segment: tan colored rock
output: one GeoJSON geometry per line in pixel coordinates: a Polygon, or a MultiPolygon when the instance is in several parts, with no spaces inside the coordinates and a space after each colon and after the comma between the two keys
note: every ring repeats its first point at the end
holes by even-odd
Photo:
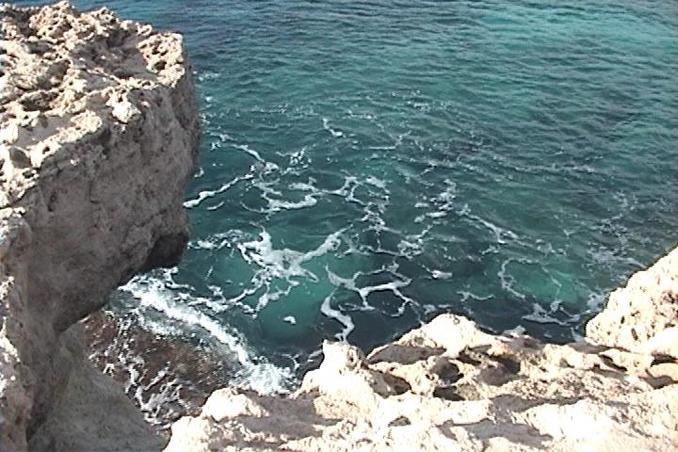
{"type": "Polygon", "coordinates": [[[158,445],[147,425],[132,427],[129,402],[120,391],[99,392],[111,382],[103,377],[95,381],[80,357],[66,330],[79,320],[102,306],[111,290],[137,272],[177,262],[187,240],[187,220],[182,206],[183,192],[195,165],[199,132],[197,112],[190,73],[180,35],[154,32],[151,27],[121,20],[106,9],[82,14],[64,2],[47,7],[27,9],[3,4],[0,13],[2,69],[0,83],[1,170],[0,175],[0,451],[23,451],[29,446],[63,450],[120,449],[158,445]],[[100,421],[108,416],[109,425],[100,421]]]}
{"type": "Polygon", "coordinates": [[[375,349],[366,359],[357,348],[344,344],[323,344],[324,358],[320,368],[307,374],[300,389],[289,397],[279,397],[229,391],[215,393],[209,404],[225,407],[263,407],[261,416],[250,409],[225,409],[230,415],[214,417],[205,412],[199,417],[182,419],[173,426],[168,451],[202,450],[397,451],[401,450],[444,451],[565,451],[676,450],[678,446],[678,363],[672,360],[675,355],[674,277],[676,250],[639,276],[632,277],[626,289],[614,292],[606,309],[589,327],[590,341],[559,345],[542,343],[525,335],[495,336],[481,332],[472,321],[455,315],[443,315],[387,345],[375,349]]]}
{"type": "Polygon", "coordinates": [[[67,366],[68,375],[66,386],[60,389],[49,414],[31,437],[28,449],[35,451],[89,451],[95,448],[101,450],[132,451],[142,450],[148,451],[161,449],[165,443],[164,439],[158,436],[151,425],[146,423],[142,414],[124,395],[123,388],[109,377],[101,373],[88,359],[83,347],[78,326],[61,335],[65,345],[59,352],[59,361],[67,366]]]}
{"type": "Polygon", "coordinates": [[[587,324],[587,339],[594,343],[611,347],[617,347],[644,353],[648,347],[659,347],[678,357],[678,333],[676,332],[678,323],[678,247],[647,270],[638,272],[631,277],[625,287],[612,292],[603,311],[587,324]],[[657,338],[658,334],[668,335],[662,338],[657,338]]]}
{"type": "Polygon", "coordinates": [[[648,370],[654,361],[654,357],[650,354],[639,354],[627,352],[619,349],[610,349],[600,352],[599,355],[604,359],[608,357],[613,365],[623,369],[632,374],[642,374],[648,370]]]}
{"type": "Polygon", "coordinates": [[[665,378],[669,380],[674,383],[678,383],[678,362],[671,362],[669,363],[661,363],[651,367],[648,370],[648,374],[657,379],[665,378]]]}
{"type": "MultiPolygon", "coordinates": [[[[168,451],[193,450],[375,450],[379,451],[416,450],[504,451],[563,450],[669,450],[678,447],[678,384],[660,384],[647,372],[654,360],[652,356],[578,343],[566,345],[544,344],[526,336],[494,336],[481,332],[473,322],[458,316],[441,315],[428,324],[374,351],[366,358],[355,348],[345,344],[324,344],[325,358],[319,369],[308,373],[300,389],[289,397],[262,396],[235,391],[221,392],[210,404],[263,407],[264,415],[253,415],[251,411],[234,410],[220,421],[204,413],[196,418],[185,418],[174,425],[168,451]]],[[[667,372],[673,368],[655,366],[658,371],[667,372]]]]}
{"type": "MultiPolygon", "coordinates": [[[[186,218],[181,205],[183,191],[195,161],[198,136],[197,114],[190,75],[180,37],[119,19],[107,10],[81,14],[65,3],[41,8],[2,7],[3,67],[0,94],[0,157],[3,161],[0,176],[0,450],[155,450],[162,445],[113,383],[85,363],[77,326],[72,325],[101,306],[107,293],[136,272],[177,262],[187,238],[186,218]]],[[[372,451],[418,450],[465,451],[674,450],[678,448],[678,395],[676,351],[678,249],[650,268],[633,276],[625,288],[613,292],[604,311],[587,326],[587,343],[545,344],[527,336],[489,335],[463,316],[444,315],[367,355],[347,344],[325,343],[322,366],[306,375],[300,389],[290,396],[262,396],[250,391],[225,389],[214,392],[198,416],[183,418],[173,425],[169,451],[275,450],[372,451]]]]}
{"type": "Polygon", "coordinates": [[[671,327],[657,333],[644,343],[640,348],[645,353],[656,355],[664,355],[672,357],[678,361],[678,327],[671,327]]]}
{"type": "Polygon", "coordinates": [[[202,409],[202,414],[209,417],[218,422],[228,418],[234,418],[240,416],[250,416],[259,417],[270,416],[270,413],[263,408],[250,397],[246,394],[242,394],[233,389],[225,388],[214,392],[207,401],[202,409]]]}

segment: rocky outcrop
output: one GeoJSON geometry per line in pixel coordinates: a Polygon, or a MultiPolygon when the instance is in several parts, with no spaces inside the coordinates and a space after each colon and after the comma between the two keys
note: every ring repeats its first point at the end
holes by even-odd
{"type": "Polygon", "coordinates": [[[564,345],[546,344],[523,335],[493,335],[483,332],[470,319],[446,314],[365,356],[356,348],[343,343],[324,343],[324,360],[318,370],[307,373],[299,390],[290,397],[268,397],[227,388],[211,394],[199,417],[184,417],[173,425],[168,451],[240,450],[246,448],[261,450],[462,450],[466,451],[593,450],[676,450],[678,446],[678,359],[675,334],[678,267],[678,249],[646,271],[634,275],[626,288],[613,292],[605,310],[589,324],[587,341],[564,345]]]}
{"type": "Polygon", "coordinates": [[[82,15],[63,2],[39,9],[2,5],[0,105],[1,144],[0,195],[0,450],[23,451],[29,443],[38,448],[101,449],[107,438],[125,439],[120,445],[150,445],[153,439],[141,438],[151,431],[141,422],[133,429],[127,420],[116,426],[115,408],[123,402],[88,367],[72,325],[104,304],[110,291],[139,271],[177,263],[187,240],[187,219],[181,204],[186,184],[195,164],[199,134],[197,110],[190,73],[180,35],[155,32],[150,26],[124,21],[104,9],[82,15]],[[90,439],[101,435],[102,444],[77,444],[77,438],[87,433],[90,439]],[[107,429],[97,430],[96,418],[111,417],[107,429]],[[66,431],[69,420],[76,430],[66,431]]]}
{"type": "Polygon", "coordinates": [[[630,278],[626,287],[615,290],[610,296],[604,310],[587,324],[587,337],[591,342],[611,347],[618,347],[640,353],[663,354],[678,358],[678,247],[647,270],[638,272],[630,278]]]}
{"type": "MultiPolygon", "coordinates": [[[[117,18],[105,9],[81,15],[65,3],[43,8],[2,7],[0,113],[0,450],[160,450],[163,446],[119,387],[91,366],[83,349],[78,321],[101,307],[110,291],[137,272],[177,262],[187,239],[187,224],[181,203],[185,186],[195,162],[198,138],[197,114],[190,73],[179,36],[117,18]]],[[[325,343],[322,366],[306,375],[300,389],[290,396],[266,396],[227,387],[213,393],[198,416],[185,417],[174,424],[168,451],[241,449],[296,450],[668,450],[678,449],[678,324],[678,249],[611,295],[605,310],[587,327],[587,341],[563,345],[546,344],[524,335],[490,335],[462,316],[444,315],[367,355],[345,343],[325,343]]]]}

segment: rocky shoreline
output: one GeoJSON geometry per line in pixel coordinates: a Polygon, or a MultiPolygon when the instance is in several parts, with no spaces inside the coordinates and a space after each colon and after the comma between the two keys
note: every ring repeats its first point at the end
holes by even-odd
{"type": "Polygon", "coordinates": [[[228,366],[232,361],[208,344],[191,343],[184,338],[155,334],[142,327],[134,316],[120,317],[99,310],[82,321],[84,328],[84,339],[90,358],[96,368],[122,385],[126,394],[142,412],[146,420],[157,428],[163,437],[167,436],[171,423],[186,415],[197,415],[209,395],[214,391],[229,384],[236,371],[228,366]]]}
{"type": "Polygon", "coordinates": [[[367,355],[345,343],[325,343],[321,368],[308,373],[296,393],[284,396],[265,396],[228,387],[213,392],[200,412],[174,422],[169,442],[148,425],[120,385],[93,367],[84,344],[82,319],[90,315],[89,326],[104,334],[109,326],[97,316],[109,293],[137,273],[177,263],[188,238],[188,225],[182,203],[184,190],[196,163],[199,137],[198,115],[189,65],[180,35],[156,32],[149,26],[121,20],[106,9],[82,14],[64,2],[41,8],[2,7],[0,111],[2,165],[0,235],[0,450],[277,450],[670,450],[678,448],[678,248],[630,279],[626,287],[611,293],[605,309],[588,324],[585,340],[564,345],[546,344],[525,335],[490,335],[466,318],[446,314],[367,355]]]}
{"type": "Polygon", "coordinates": [[[168,450],[280,449],[287,450],[633,450],[672,450],[678,447],[678,347],[676,321],[678,317],[678,248],[645,271],[634,274],[627,286],[612,293],[605,310],[588,324],[586,340],[565,345],[547,344],[525,335],[492,335],[481,331],[475,323],[461,316],[444,315],[365,356],[358,349],[347,344],[325,343],[321,368],[307,373],[299,390],[290,397],[264,397],[254,393],[224,389],[211,394],[200,416],[184,418],[174,424],[168,450]]]}

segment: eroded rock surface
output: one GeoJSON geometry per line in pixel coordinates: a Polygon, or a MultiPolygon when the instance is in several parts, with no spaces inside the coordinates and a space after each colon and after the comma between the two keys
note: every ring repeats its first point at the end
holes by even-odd
{"type": "Polygon", "coordinates": [[[609,297],[606,308],[587,325],[587,338],[595,343],[612,347],[618,347],[642,353],[663,354],[678,359],[678,249],[675,249],[647,270],[638,272],[631,277],[625,287],[615,290],[609,297]]]}
{"type": "MultiPolygon", "coordinates": [[[[156,32],[149,26],[120,20],[107,9],[81,14],[64,2],[38,9],[1,6],[0,87],[0,450],[21,451],[31,442],[35,447],[99,450],[108,438],[121,437],[114,412],[101,405],[98,417],[110,417],[109,431],[97,430],[95,410],[87,417],[90,439],[101,435],[101,444],[76,444],[73,435],[64,443],[67,416],[55,425],[50,419],[56,409],[69,414],[77,429],[77,414],[86,412],[85,398],[100,402],[107,399],[105,394],[89,394],[71,402],[66,399],[84,391],[67,389],[77,387],[95,391],[98,383],[84,377],[88,365],[77,351],[77,331],[67,330],[79,320],[103,305],[109,292],[137,272],[178,262],[188,237],[186,217],[181,204],[186,183],[196,163],[199,127],[191,77],[180,35],[156,32]]],[[[129,431],[124,445],[150,446],[152,440],[141,438],[151,430],[142,424],[129,431]]]]}
{"type": "MultiPolygon", "coordinates": [[[[81,15],[65,3],[43,8],[2,7],[0,69],[0,450],[152,450],[164,447],[119,388],[86,361],[77,322],[100,307],[111,290],[137,272],[177,262],[187,238],[186,218],[180,202],[197,154],[198,128],[191,78],[179,36],[115,18],[107,9],[81,15]]],[[[632,277],[627,287],[612,294],[605,311],[589,324],[586,342],[563,345],[545,344],[527,336],[489,335],[465,318],[446,314],[365,356],[351,345],[325,343],[323,365],[305,377],[301,388],[290,397],[274,397],[228,388],[214,392],[198,415],[175,422],[168,451],[250,449],[285,450],[674,450],[678,448],[677,427],[678,412],[677,311],[678,250],[648,270],[632,277]]]]}
{"type": "Polygon", "coordinates": [[[645,450],[662,451],[678,449],[678,363],[672,354],[677,342],[671,331],[676,321],[678,250],[647,270],[632,277],[627,287],[613,293],[604,312],[591,322],[589,341],[564,345],[545,344],[524,335],[490,335],[480,330],[472,321],[455,315],[444,315],[365,356],[356,348],[342,343],[324,343],[324,363],[305,377],[301,388],[290,397],[273,397],[229,389],[217,391],[207,401],[200,416],[183,418],[173,425],[168,451],[242,450],[362,450],[519,451],[542,450],[645,450]],[[627,336],[625,328],[638,328],[643,334],[627,336]]]}

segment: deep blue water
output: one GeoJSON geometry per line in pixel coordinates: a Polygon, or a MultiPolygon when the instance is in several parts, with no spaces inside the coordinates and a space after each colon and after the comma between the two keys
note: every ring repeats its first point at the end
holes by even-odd
{"type": "MultiPolygon", "coordinates": [[[[115,297],[114,304],[133,305],[143,324],[164,334],[187,335],[235,352],[243,381],[256,381],[257,387],[275,386],[279,373],[265,363],[301,369],[323,340],[340,338],[369,349],[443,312],[464,313],[494,332],[519,327],[550,341],[567,341],[581,332],[585,321],[599,309],[606,293],[676,244],[678,237],[677,131],[678,127],[678,3],[667,1],[372,1],[122,1],[104,2],[119,14],[183,33],[195,68],[204,130],[200,168],[186,196],[193,227],[193,239],[179,268],[138,278],[115,297]]],[[[86,9],[103,2],[75,1],[86,9]]]]}

